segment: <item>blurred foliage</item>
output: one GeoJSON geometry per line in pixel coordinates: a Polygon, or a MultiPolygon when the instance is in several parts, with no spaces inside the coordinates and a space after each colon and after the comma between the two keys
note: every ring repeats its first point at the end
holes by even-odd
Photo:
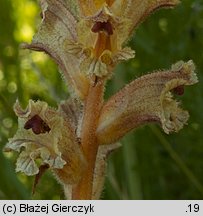
{"type": "MultiPolygon", "coordinates": [[[[134,36],[129,42],[136,51],[136,58],[128,62],[119,65],[112,80],[107,83],[106,99],[127,83],[135,78],[154,70],[165,68],[169,68],[171,64],[179,60],[186,60],[193,59],[196,64],[199,81],[197,85],[186,88],[185,93],[181,98],[182,104],[190,113],[190,119],[187,126],[177,134],[167,135],[156,125],[145,126],[134,131],[121,140],[124,146],[110,156],[103,199],[203,199],[203,162],[202,158],[203,152],[203,99],[203,8],[203,0],[183,0],[181,5],[172,10],[163,10],[156,13],[141,25],[134,36]]],[[[0,118],[1,122],[0,133],[0,144],[1,150],[9,138],[13,136],[17,127],[17,119],[12,109],[14,102],[18,98],[25,107],[29,98],[44,100],[54,107],[58,101],[68,98],[68,88],[61,77],[55,64],[49,57],[42,53],[33,52],[19,49],[20,43],[30,41],[40,22],[40,11],[36,0],[0,0],[0,118]]],[[[0,199],[63,199],[63,193],[61,187],[48,171],[39,182],[35,195],[31,196],[32,186],[34,178],[15,173],[15,163],[17,155],[12,153],[7,154],[0,152],[0,199]]]]}

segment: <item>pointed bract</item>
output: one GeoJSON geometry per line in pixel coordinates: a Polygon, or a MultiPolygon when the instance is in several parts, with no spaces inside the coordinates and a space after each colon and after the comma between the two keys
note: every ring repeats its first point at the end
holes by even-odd
{"type": "Polygon", "coordinates": [[[130,32],[132,32],[133,29],[137,28],[139,24],[145,20],[151,13],[162,8],[171,8],[177,5],[177,4],[181,2],[178,0],[125,0],[121,1],[124,6],[124,8],[120,7],[122,8],[121,14],[124,14],[124,16],[132,21],[132,24],[130,28],[130,32]]]}
{"type": "Polygon", "coordinates": [[[22,45],[22,47],[38,51],[43,51],[51,56],[59,66],[62,73],[69,86],[71,92],[83,99],[87,93],[89,83],[85,75],[81,73],[79,67],[77,58],[66,50],[65,45],[69,41],[75,41],[76,43],[78,37],[76,28],[79,17],[79,14],[77,6],[77,1],[65,0],[41,0],[42,16],[43,14],[42,22],[36,35],[35,35],[31,44],[26,44],[22,45]]]}
{"type": "Polygon", "coordinates": [[[117,149],[121,147],[121,144],[119,143],[113,143],[115,144],[105,145],[100,145],[97,153],[96,164],[94,171],[93,189],[92,194],[92,199],[94,200],[99,200],[103,189],[104,184],[107,165],[107,159],[109,155],[117,149]]]}

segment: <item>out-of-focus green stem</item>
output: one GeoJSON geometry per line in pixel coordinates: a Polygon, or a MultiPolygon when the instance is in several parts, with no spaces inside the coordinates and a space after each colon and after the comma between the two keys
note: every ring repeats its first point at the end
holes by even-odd
{"type": "Polygon", "coordinates": [[[184,162],[174,150],[171,146],[170,144],[161,133],[155,126],[150,126],[151,129],[154,134],[156,135],[160,142],[167,151],[171,157],[179,167],[182,171],[187,177],[194,185],[199,191],[202,195],[203,193],[203,187],[202,185],[196,177],[192,172],[185,164],[184,162]]]}
{"type": "Polygon", "coordinates": [[[4,95],[1,93],[0,96],[0,100],[2,104],[5,109],[6,110],[8,110],[6,111],[10,113],[13,114],[13,117],[14,115],[15,117],[14,112],[12,108],[8,103],[4,95]]]}

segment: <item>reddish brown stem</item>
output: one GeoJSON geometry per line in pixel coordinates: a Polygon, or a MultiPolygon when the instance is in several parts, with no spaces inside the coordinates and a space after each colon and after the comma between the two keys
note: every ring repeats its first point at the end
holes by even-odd
{"type": "Polygon", "coordinates": [[[84,174],[81,179],[81,180],[73,189],[72,199],[84,200],[91,199],[92,197],[93,178],[96,158],[97,154],[98,146],[96,135],[96,130],[100,113],[101,108],[103,101],[104,81],[98,81],[94,83],[96,84],[91,85],[89,89],[88,95],[86,99],[84,116],[83,121],[81,138],[81,142],[84,152],[84,154],[86,158],[88,163],[87,168],[84,174]]]}

